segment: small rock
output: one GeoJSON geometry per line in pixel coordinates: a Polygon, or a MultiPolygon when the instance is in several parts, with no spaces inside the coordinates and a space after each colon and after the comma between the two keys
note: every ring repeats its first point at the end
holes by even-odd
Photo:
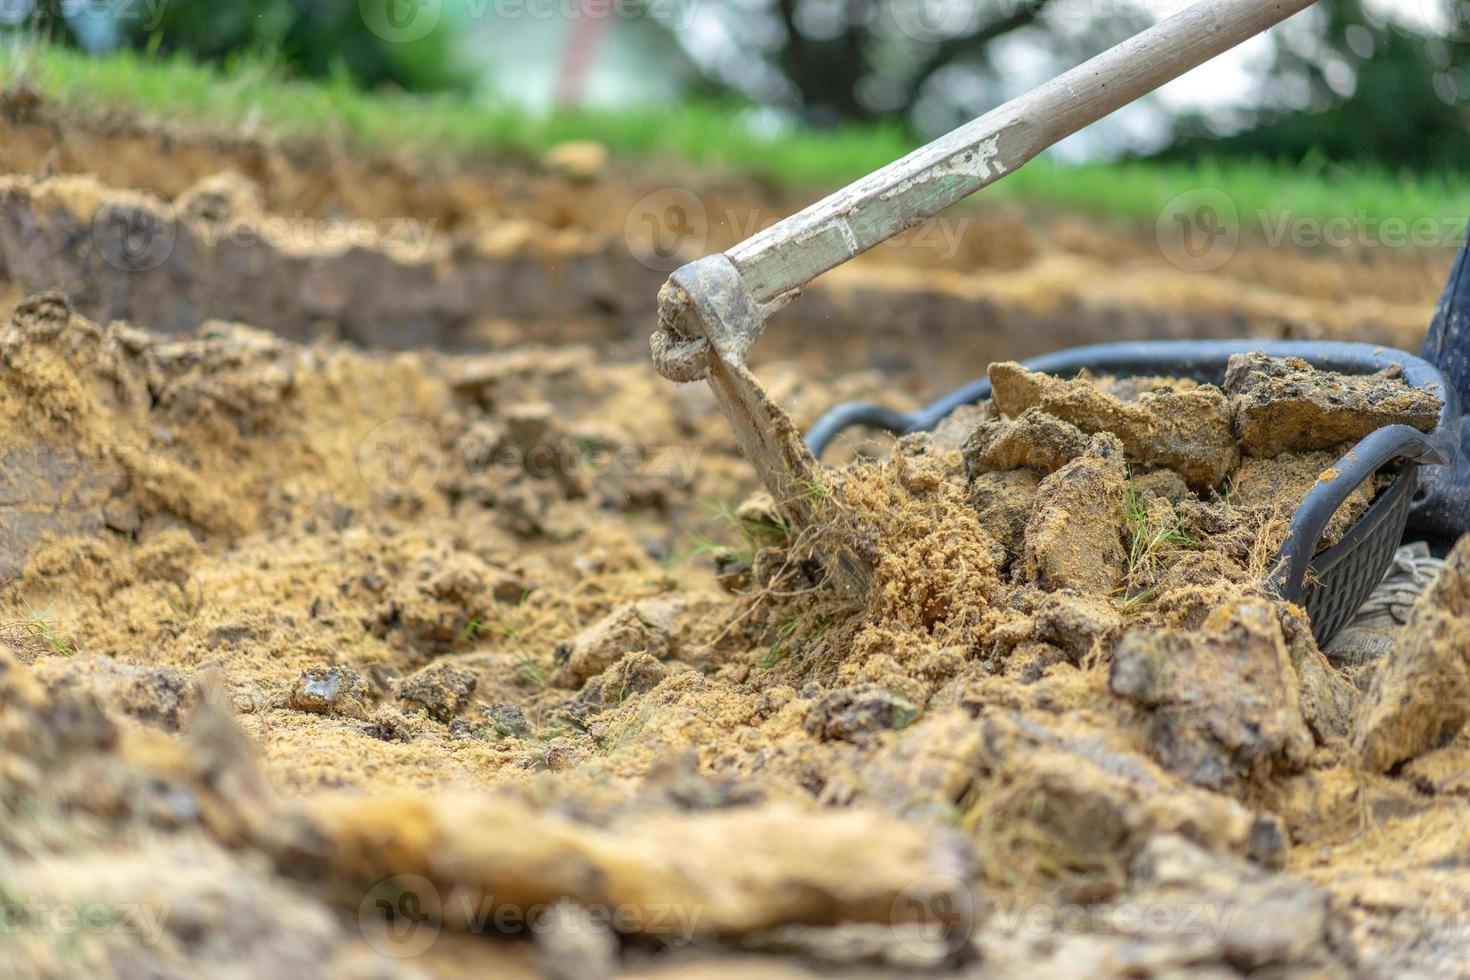
{"type": "MultiPolygon", "coordinates": [[[[1300,879],[1266,871],[1231,857],[1206,853],[1195,844],[1179,836],[1163,835],[1150,840],[1133,864],[1132,875],[1137,887],[1132,900],[1143,907],[1194,910],[1194,919],[1215,924],[1209,930],[1198,926],[1188,938],[1195,941],[1198,962],[1219,960],[1244,973],[1297,966],[1302,975],[1339,975],[1342,969],[1329,969],[1334,944],[1329,939],[1329,895],[1324,889],[1300,879]]],[[[1282,975],[1298,975],[1288,968],[1282,975]]]]}
{"type": "Polygon", "coordinates": [[[195,693],[192,685],[177,671],[167,668],[131,664],[100,656],[80,658],[44,658],[34,666],[37,677],[52,693],[75,689],[92,695],[106,708],[169,731],[178,731],[182,719],[193,704],[195,693]]]}
{"type": "Polygon", "coordinates": [[[299,711],[354,718],[364,718],[367,712],[369,691],[368,683],[353,666],[342,664],[326,668],[317,668],[303,672],[295,684],[288,698],[288,706],[299,711]]]}
{"type": "Polygon", "coordinates": [[[1352,681],[1333,667],[1318,648],[1307,621],[1294,607],[1288,607],[1281,619],[1290,658],[1298,680],[1298,699],[1303,718],[1311,729],[1318,745],[1348,738],[1359,695],[1352,681]]]}
{"type": "MultiPolygon", "coordinates": [[[[1022,554],[1025,529],[1031,514],[1033,500],[1041,478],[1036,472],[1028,469],[1018,469],[1005,472],[980,473],[970,481],[969,498],[983,525],[1003,547],[1005,560],[1017,558],[1022,554]]],[[[997,569],[1004,567],[1005,561],[997,561],[997,569]]]]}
{"type": "Polygon", "coordinates": [[[410,708],[419,710],[438,721],[448,723],[461,711],[476,688],[477,680],[474,674],[445,665],[436,665],[408,678],[401,685],[397,697],[410,708]]]}
{"type": "Polygon", "coordinates": [[[943,817],[966,794],[988,807],[1001,807],[997,814],[1009,831],[1046,844],[1049,854],[1068,854],[1083,862],[1094,882],[1109,868],[1125,867],[1148,841],[1160,834],[1181,833],[1209,850],[1245,855],[1254,849],[1255,815],[1231,798],[1183,784],[1164,773],[1146,757],[1121,749],[1112,739],[1084,731],[1059,732],[1012,712],[977,704],[975,714],[965,710],[933,711],[863,761],[857,775],[858,799],[902,813],[943,817]]]}
{"type": "Polygon", "coordinates": [[[530,726],[522,709],[517,705],[510,703],[495,703],[485,709],[488,722],[495,733],[502,737],[525,738],[530,732],[530,726]]]}
{"type": "Polygon", "coordinates": [[[685,606],[681,598],[654,598],[626,604],[583,631],[570,643],[557,650],[558,663],[552,682],[561,687],[575,688],[607,669],[628,653],[641,650],[655,659],[666,659],[671,652],[675,622],[685,606]]]}
{"type": "Polygon", "coordinates": [[[492,573],[486,563],[472,553],[441,548],[426,551],[414,557],[392,588],[378,612],[381,632],[398,629],[410,645],[428,656],[443,653],[467,641],[466,624],[485,611],[492,573]]]}
{"type": "Polygon", "coordinates": [[[561,899],[549,905],[534,926],[535,958],[541,975],[549,980],[603,980],[617,975],[619,946],[617,937],[603,917],[595,916],[585,908],[568,899],[561,899]]]}
{"type": "Polygon", "coordinates": [[[175,201],[174,208],[178,215],[215,226],[219,229],[227,228],[232,222],[259,218],[265,211],[264,193],[259,185],[233,170],[227,170],[203,178],[184,190],[175,201]]]}
{"type": "Polygon", "coordinates": [[[604,703],[620,703],[630,697],[650,691],[660,683],[670,672],[670,668],[647,653],[635,652],[623,658],[590,683],[600,680],[601,696],[604,703]]]}
{"type": "Polygon", "coordinates": [[[1004,675],[1022,684],[1033,684],[1039,681],[1051,666],[1069,661],[1065,651],[1050,643],[1029,641],[1018,644],[1011,652],[1005,663],[1004,675]]]}
{"type": "Polygon", "coordinates": [[[565,703],[562,708],[562,718],[582,727],[591,716],[621,704],[629,698],[650,691],[671,673],[670,668],[641,650],[627,655],[596,677],[589,679],[576,697],[565,703]]]}
{"type": "Polygon", "coordinates": [[[421,717],[410,718],[390,705],[381,705],[372,713],[363,729],[364,733],[381,741],[409,743],[421,733],[425,724],[421,717]]]}
{"type": "Polygon", "coordinates": [[[608,164],[609,154],[606,146],[598,142],[587,140],[576,140],[561,143],[550,148],[543,157],[543,164],[553,171],[574,180],[589,181],[595,179],[604,173],[608,164]]]}
{"type": "Polygon", "coordinates": [[[525,579],[515,574],[505,574],[497,578],[492,589],[492,595],[498,602],[515,605],[523,601],[535,588],[525,579]]]}
{"type": "Polygon", "coordinates": [[[1142,496],[1146,497],[1150,495],[1161,498],[1174,505],[1188,499],[1195,499],[1193,493],[1183,479],[1174,470],[1160,469],[1133,474],[1132,481],[1136,491],[1142,496]]]}
{"type": "Polygon", "coordinates": [[[888,691],[878,688],[848,688],[829,692],[808,711],[804,724],[806,731],[824,741],[839,740],[860,743],[868,736],[879,731],[905,727],[918,716],[919,710],[915,705],[888,691]]]}

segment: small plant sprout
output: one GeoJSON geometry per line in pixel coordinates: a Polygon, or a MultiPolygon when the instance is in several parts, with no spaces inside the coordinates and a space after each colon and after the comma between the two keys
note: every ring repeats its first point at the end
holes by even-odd
{"type": "Polygon", "coordinates": [[[1157,576],[1161,560],[1169,551],[1189,547],[1194,543],[1171,510],[1166,517],[1153,511],[1130,475],[1126,488],[1125,518],[1129,539],[1129,551],[1124,582],[1123,609],[1130,612],[1152,597],[1157,587],[1150,582],[1157,576]]]}
{"type": "Polygon", "coordinates": [[[720,525],[733,533],[736,538],[735,544],[721,544],[706,537],[696,537],[696,545],[689,555],[691,560],[705,553],[747,563],[753,562],[755,556],[762,548],[780,546],[789,538],[789,529],[783,521],[773,517],[771,521],[755,520],[740,516],[726,504],[705,501],[702,505],[720,525]]]}
{"type": "Polygon", "coordinates": [[[51,604],[38,613],[28,602],[24,602],[27,618],[16,622],[0,625],[0,635],[6,635],[28,650],[49,649],[52,654],[65,657],[75,656],[77,649],[61,636],[50,619],[51,604]]]}

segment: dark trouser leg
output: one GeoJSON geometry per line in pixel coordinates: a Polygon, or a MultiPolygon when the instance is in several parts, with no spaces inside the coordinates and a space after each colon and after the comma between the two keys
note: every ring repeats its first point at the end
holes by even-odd
{"type": "MultiPolygon", "coordinates": [[[[1462,411],[1470,407],[1470,238],[1460,249],[1421,351],[1421,356],[1437,366],[1449,379],[1462,411]]],[[[1410,517],[1410,531],[1436,538],[1447,543],[1470,531],[1470,418],[1461,422],[1460,455],[1453,466],[1425,467],[1420,476],[1422,503],[1417,503],[1410,517]]]]}

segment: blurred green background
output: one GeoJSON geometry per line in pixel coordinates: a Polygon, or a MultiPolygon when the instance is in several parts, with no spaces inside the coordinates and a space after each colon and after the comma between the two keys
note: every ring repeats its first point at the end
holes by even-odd
{"type": "MultiPolygon", "coordinates": [[[[315,79],[355,91],[430,94],[521,121],[504,127],[548,125],[547,119],[590,114],[675,115],[691,106],[718,107],[709,114],[767,138],[792,133],[849,142],[857,131],[874,150],[857,156],[865,167],[967,120],[1187,5],[1186,0],[249,0],[224,4],[199,0],[0,0],[0,19],[14,36],[67,47],[75,56],[133,52],[130,64],[200,62],[238,73],[245,64],[278,80],[315,79]]],[[[1069,163],[1141,159],[1183,164],[1236,159],[1320,171],[1339,164],[1425,179],[1462,171],[1470,143],[1470,2],[1462,0],[1323,0],[1314,9],[1060,146],[1053,158],[1069,163]]]]}

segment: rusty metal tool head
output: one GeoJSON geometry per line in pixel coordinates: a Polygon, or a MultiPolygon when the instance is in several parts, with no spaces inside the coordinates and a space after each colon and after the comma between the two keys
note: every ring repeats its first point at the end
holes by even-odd
{"type": "MultiPolygon", "coordinates": [[[[817,463],[789,417],[770,399],[745,364],[745,355],[763,331],[767,318],[817,276],[930,217],[1016,169],[1062,139],[1311,5],[1315,0],[1199,0],[1195,4],[1045,84],[942,137],[722,253],[704,257],[675,271],[659,295],[659,325],[650,342],[654,362],[662,375],[678,383],[708,379],[743,451],[791,526],[800,530],[829,515],[816,513],[824,482],[817,463]]],[[[861,589],[868,576],[862,557],[846,552],[835,555],[834,573],[842,584],[861,589]]]]}

